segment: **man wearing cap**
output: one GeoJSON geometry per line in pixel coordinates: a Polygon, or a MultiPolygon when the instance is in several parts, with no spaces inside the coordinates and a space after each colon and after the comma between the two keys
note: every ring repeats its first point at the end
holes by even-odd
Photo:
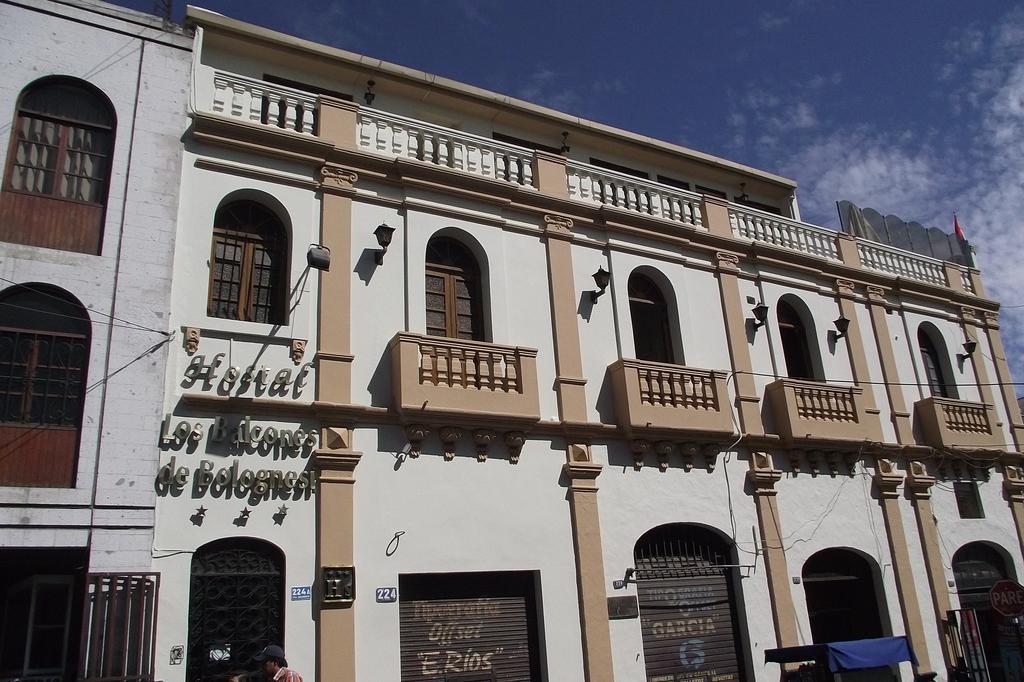
{"type": "Polygon", "coordinates": [[[277,682],[303,682],[301,675],[299,673],[288,668],[284,650],[280,646],[274,645],[268,645],[261,652],[253,657],[255,661],[263,664],[263,669],[268,679],[277,682]]]}

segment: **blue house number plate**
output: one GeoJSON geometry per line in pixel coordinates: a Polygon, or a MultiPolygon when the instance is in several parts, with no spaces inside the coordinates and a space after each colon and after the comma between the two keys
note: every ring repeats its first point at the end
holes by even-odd
{"type": "Polygon", "coordinates": [[[392,603],[397,601],[398,595],[398,591],[396,587],[380,587],[376,589],[376,603],[392,603]]]}
{"type": "Polygon", "coordinates": [[[311,586],[296,586],[291,588],[291,601],[298,601],[311,600],[311,586]]]}

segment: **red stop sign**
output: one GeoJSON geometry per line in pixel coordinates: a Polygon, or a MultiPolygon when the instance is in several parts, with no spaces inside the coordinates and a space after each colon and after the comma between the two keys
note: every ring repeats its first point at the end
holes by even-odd
{"type": "Polygon", "coordinates": [[[993,609],[1004,616],[1016,616],[1024,614],[1024,587],[1012,580],[1000,580],[994,584],[990,590],[990,599],[993,609]]]}

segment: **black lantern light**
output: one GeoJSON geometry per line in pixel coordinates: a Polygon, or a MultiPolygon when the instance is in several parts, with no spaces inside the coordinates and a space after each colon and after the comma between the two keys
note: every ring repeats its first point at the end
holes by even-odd
{"type": "Polygon", "coordinates": [[[751,310],[755,321],[753,327],[755,330],[765,325],[769,309],[768,306],[761,302],[751,310]]]}
{"type": "Polygon", "coordinates": [[[610,273],[601,266],[598,271],[593,274],[593,278],[598,288],[597,290],[593,290],[589,291],[591,303],[596,303],[599,297],[604,294],[610,282],[610,273]]]}
{"type": "Polygon", "coordinates": [[[977,341],[969,340],[963,343],[963,348],[965,352],[961,354],[957,354],[957,358],[961,363],[972,356],[977,348],[977,341]]]}
{"type": "Polygon", "coordinates": [[[311,244],[307,252],[307,263],[311,268],[323,271],[329,271],[331,258],[331,253],[329,248],[325,246],[317,244],[311,244]]]}
{"type": "Polygon", "coordinates": [[[377,265],[382,265],[384,257],[391,242],[395,229],[385,223],[381,223],[374,231],[374,235],[381,250],[376,252],[375,257],[377,265]]]}
{"type": "Polygon", "coordinates": [[[843,316],[841,316],[833,322],[836,329],[834,338],[837,340],[846,336],[851,321],[843,316]]]}

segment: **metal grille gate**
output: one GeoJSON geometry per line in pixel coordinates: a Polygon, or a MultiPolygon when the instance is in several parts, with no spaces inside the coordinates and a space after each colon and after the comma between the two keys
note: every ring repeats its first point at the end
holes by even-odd
{"type": "Polygon", "coordinates": [[[256,654],[266,645],[281,642],[283,638],[283,560],[279,551],[269,545],[255,541],[241,542],[231,541],[211,543],[193,557],[189,621],[188,677],[191,682],[221,679],[227,673],[249,665],[256,654]]]}
{"type": "Polygon", "coordinates": [[[637,544],[634,553],[635,567],[647,676],[648,682],[727,682],[742,678],[742,662],[734,594],[725,546],[711,531],[694,527],[677,525],[656,528],[643,536],[637,544]]]}

